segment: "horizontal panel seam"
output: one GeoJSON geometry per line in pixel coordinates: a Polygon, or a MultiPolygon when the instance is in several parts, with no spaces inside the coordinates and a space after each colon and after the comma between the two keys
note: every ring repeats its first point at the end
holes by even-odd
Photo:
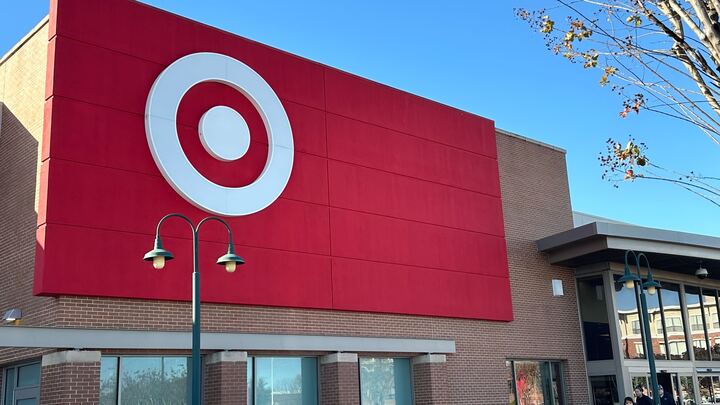
{"type": "MultiPolygon", "coordinates": [[[[361,262],[368,262],[384,264],[446,272],[492,277],[495,278],[509,279],[509,275],[503,276],[449,269],[426,266],[389,262],[345,256],[300,251],[244,244],[235,243],[235,245],[255,249],[302,254],[327,258],[331,261],[333,258],[344,259],[348,259],[361,262]]],[[[148,233],[120,230],[115,230],[82,225],[68,224],[57,222],[49,222],[45,222],[37,227],[44,225],[47,229],[47,226],[59,226],[69,228],[78,228],[109,232],[116,232],[137,235],[148,236],[148,246],[151,247],[151,241],[154,237],[154,233],[148,233]]],[[[165,235],[164,238],[190,241],[192,237],[172,236],[165,235]]],[[[227,242],[222,242],[200,238],[198,241],[224,245],[227,242]]],[[[144,252],[138,252],[138,262],[142,261],[141,256],[144,252]]]]}

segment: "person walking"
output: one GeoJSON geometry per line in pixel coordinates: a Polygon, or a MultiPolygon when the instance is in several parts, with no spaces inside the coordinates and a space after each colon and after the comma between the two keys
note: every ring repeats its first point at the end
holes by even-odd
{"type": "Polygon", "coordinates": [[[644,389],[643,385],[639,385],[635,387],[636,405],[654,405],[654,403],[651,398],[644,393],[644,389]]]}
{"type": "Polygon", "coordinates": [[[672,396],[672,392],[665,392],[663,386],[659,384],[658,388],[658,392],[660,399],[660,405],[676,405],[676,403],[672,396]]]}

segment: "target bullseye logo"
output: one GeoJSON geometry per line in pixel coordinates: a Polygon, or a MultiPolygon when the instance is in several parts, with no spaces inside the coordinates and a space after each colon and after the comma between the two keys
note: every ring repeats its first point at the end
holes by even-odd
{"type": "MultiPolygon", "coordinates": [[[[294,151],[293,137],[288,117],[278,97],[266,81],[252,69],[243,63],[225,55],[214,53],[194,53],[178,59],[166,68],[155,81],[148,96],[145,113],[145,127],[148,144],[154,159],[163,176],[178,193],[194,205],[208,212],[228,216],[238,216],[252,214],[265,208],[276,200],[287,184],[292,170],[294,151]],[[240,187],[226,187],[215,183],[206,178],[192,165],[182,149],[177,130],[176,117],[181,100],[190,88],[203,82],[214,82],[226,85],[241,93],[250,100],[262,118],[268,136],[268,157],[263,171],[251,184],[240,187]]],[[[228,106],[215,106],[205,112],[199,122],[198,131],[202,145],[209,154],[219,160],[228,162],[236,160],[245,155],[250,145],[250,134],[248,126],[241,114],[228,106]]]]}

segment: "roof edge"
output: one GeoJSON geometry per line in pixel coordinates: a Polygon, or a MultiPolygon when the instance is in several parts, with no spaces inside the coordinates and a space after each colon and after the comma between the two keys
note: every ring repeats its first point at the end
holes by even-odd
{"type": "Polygon", "coordinates": [[[567,155],[567,151],[565,149],[540,141],[524,136],[496,127],[496,132],[522,140],[544,147],[560,152],[567,155]]]}
{"type": "Polygon", "coordinates": [[[597,236],[604,237],[617,237],[631,239],[655,241],[681,245],[686,245],[720,249],[720,238],[711,236],[654,228],[651,228],[628,224],[622,224],[597,221],[537,240],[536,243],[539,250],[544,252],[562,247],[570,243],[574,243],[589,238],[597,236]]]}
{"type": "Polygon", "coordinates": [[[47,15],[39,22],[24,36],[3,55],[0,58],[0,65],[6,62],[11,57],[26,43],[49,22],[49,15],[47,15]]]}

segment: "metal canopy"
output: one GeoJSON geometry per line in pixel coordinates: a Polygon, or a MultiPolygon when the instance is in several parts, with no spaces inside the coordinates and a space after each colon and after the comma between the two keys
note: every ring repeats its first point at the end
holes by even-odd
{"type": "Polygon", "coordinates": [[[720,279],[720,238],[688,233],[649,228],[626,224],[603,222],[594,222],[541,239],[536,242],[539,250],[547,254],[552,264],[570,267],[576,267],[605,262],[623,262],[624,253],[627,249],[645,252],[654,268],[685,274],[693,274],[700,264],[708,269],[711,278],[720,279]]]}

